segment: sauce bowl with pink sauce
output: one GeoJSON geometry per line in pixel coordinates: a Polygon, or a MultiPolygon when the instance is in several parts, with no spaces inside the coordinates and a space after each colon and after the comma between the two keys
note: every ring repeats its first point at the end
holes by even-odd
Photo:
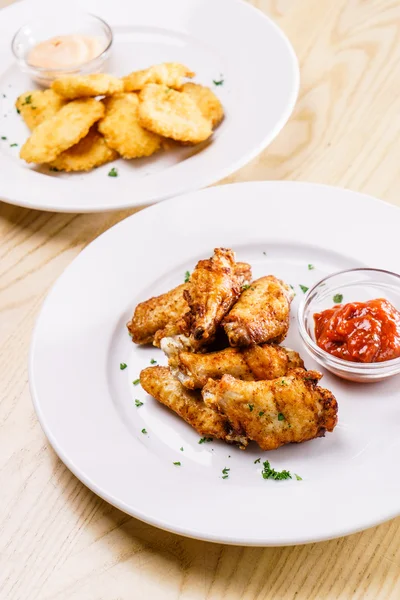
{"type": "Polygon", "coordinates": [[[110,26],[99,17],[86,13],[73,12],[66,14],[49,14],[40,16],[21,27],[15,35],[12,41],[12,51],[21,70],[31,76],[34,81],[46,87],[50,86],[53,80],[68,75],[80,75],[101,72],[109,56],[113,40],[113,35],[110,26]]]}

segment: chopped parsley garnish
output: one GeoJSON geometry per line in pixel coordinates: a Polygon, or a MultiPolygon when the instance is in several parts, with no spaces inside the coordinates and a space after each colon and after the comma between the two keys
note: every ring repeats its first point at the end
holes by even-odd
{"type": "Polygon", "coordinates": [[[184,451],[184,448],[182,447],[181,446],[180,451],[184,451]]]}
{"type": "Polygon", "coordinates": [[[16,147],[19,145],[16,143],[12,143],[14,144],[10,144],[10,147],[16,147]]]}
{"type": "Polygon", "coordinates": [[[343,295],[341,294],[337,294],[333,296],[333,302],[337,304],[340,304],[343,300],[343,295]]]}
{"type": "Polygon", "coordinates": [[[280,383],[281,383],[282,386],[286,386],[288,385],[286,381],[283,379],[282,379],[280,383]]]}
{"type": "Polygon", "coordinates": [[[263,255],[265,255],[266,257],[267,253],[268,252],[263,251],[263,255]]]}
{"type": "Polygon", "coordinates": [[[35,106],[31,106],[31,107],[32,110],[36,110],[37,107],[35,106]]]}
{"type": "Polygon", "coordinates": [[[141,400],[135,399],[135,406],[137,407],[141,407],[143,404],[143,402],[139,401],[141,400]]]}
{"type": "Polygon", "coordinates": [[[209,437],[204,437],[199,440],[198,444],[204,444],[202,443],[212,442],[213,440],[213,438],[209,437]]]}
{"type": "Polygon", "coordinates": [[[310,264],[308,264],[308,270],[313,270],[315,269],[314,265],[310,264]]]}
{"type": "Polygon", "coordinates": [[[173,465],[177,466],[181,466],[181,462],[177,461],[178,462],[173,462],[173,465]]]}
{"type": "Polygon", "coordinates": [[[116,168],[114,167],[108,172],[108,176],[111,177],[118,177],[118,172],[116,168]]]}
{"type": "Polygon", "coordinates": [[[140,379],[137,379],[132,382],[133,384],[134,385],[138,385],[140,383],[140,379]]]}
{"type": "Polygon", "coordinates": [[[271,468],[269,461],[265,461],[264,463],[263,461],[263,467],[262,476],[264,479],[268,479],[281,480],[291,479],[292,477],[289,471],[285,470],[280,471],[280,472],[275,470],[274,468],[271,468]]]}
{"type": "Polygon", "coordinates": [[[248,405],[250,412],[252,412],[254,408],[254,405],[252,404],[248,404],[248,405]]]}
{"type": "MultiPolygon", "coordinates": [[[[16,110],[19,115],[20,113],[20,111],[17,107],[16,110]]],[[[5,114],[5,116],[6,116],[6,115],[5,114]]]]}
{"type": "Polygon", "coordinates": [[[120,370],[123,370],[127,368],[127,364],[125,363],[120,363],[120,370]]]}
{"type": "Polygon", "coordinates": [[[285,415],[284,417],[283,413],[279,412],[281,413],[278,413],[278,420],[280,421],[285,420],[285,415]]]}
{"type": "Polygon", "coordinates": [[[7,137],[5,136],[1,136],[1,140],[7,140],[7,137]]]}
{"type": "Polygon", "coordinates": [[[299,286],[303,292],[304,293],[306,293],[307,292],[309,288],[306,286],[299,284],[299,286]]]}
{"type": "Polygon", "coordinates": [[[250,284],[243,284],[241,290],[242,288],[242,291],[246,290],[250,288],[250,284]]]}
{"type": "Polygon", "coordinates": [[[157,361],[152,358],[150,361],[150,365],[151,363],[152,365],[157,363],[157,361]]]}
{"type": "Polygon", "coordinates": [[[191,272],[187,271],[185,273],[184,281],[185,283],[189,282],[190,277],[190,273],[191,272]]]}
{"type": "Polygon", "coordinates": [[[261,458],[259,458],[255,460],[254,463],[255,464],[261,463],[260,462],[261,458]]]}
{"type": "Polygon", "coordinates": [[[264,415],[264,411],[260,411],[259,413],[259,417],[263,416],[264,415]]]}
{"type": "Polygon", "coordinates": [[[301,481],[302,481],[302,477],[298,476],[300,475],[294,474],[296,478],[296,480],[301,481]]]}
{"type": "Polygon", "coordinates": [[[147,434],[147,430],[144,428],[141,430],[142,434],[147,434]]]}
{"type": "Polygon", "coordinates": [[[223,85],[224,81],[223,77],[224,76],[220,75],[220,79],[218,80],[213,80],[214,85],[218,86],[223,85]]]}
{"type": "Polygon", "coordinates": [[[29,95],[25,97],[25,102],[22,103],[23,107],[25,105],[31,104],[32,100],[32,96],[30,95],[29,95]]]}
{"type": "Polygon", "coordinates": [[[226,468],[226,466],[222,471],[222,479],[226,479],[230,476],[229,475],[230,468],[226,468]]]}

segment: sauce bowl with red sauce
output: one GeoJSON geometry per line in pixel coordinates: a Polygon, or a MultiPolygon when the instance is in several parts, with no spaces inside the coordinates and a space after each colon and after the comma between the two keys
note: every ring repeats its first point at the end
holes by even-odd
{"type": "Polygon", "coordinates": [[[321,365],[339,377],[358,382],[373,382],[382,380],[400,373],[400,275],[379,269],[357,268],[333,274],[320,281],[308,291],[298,309],[298,327],[303,342],[309,354],[321,365]]]}

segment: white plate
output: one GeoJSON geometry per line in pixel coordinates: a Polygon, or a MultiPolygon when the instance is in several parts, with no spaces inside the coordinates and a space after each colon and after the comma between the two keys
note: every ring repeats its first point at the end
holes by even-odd
{"type": "Polygon", "coordinates": [[[297,60],[289,41],[273,22],[248,4],[239,0],[85,0],[68,2],[68,7],[97,14],[112,26],[114,37],[112,57],[106,70],[120,76],[159,62],[174,61],[185,63],[197,73],[195,81],[211,87],[221,99],[227,116],[210,141],[195,147],[183,147],[147,158],[113,163],[119,171],[119,178],[108,178],[109,164],[85,174],[66,174],[50,172],[47,168],[30,166],[18,158],[20,148],[28,136],[28,130],[14,108],[15,97],[34,86],[28,76],[22,74],[12,58],[10,43],[14,32],[23,24],[42,11],[55,10],[53,0],[28,0],[1,11],[0,30],[0,134],[8,139],[0,142],[0,197],[10,203],[45,210],[68,212],[94,212],[142,205],[206,186],[227,176],[252,159],[269,144],[285,124],[293,108],[298,93],[299,79],[297,60]],[[218,80],[222,74],[224,85],[214,86],[213,79],[218,80]],[[19,147],[9,147],[13,143],[18,143],[19,147]]]}
{"type": "Polygon", "coordinates": [[[302,183],[262,182],[216,187],[153,206],[119,223],[91,243],[64,272],[46,299],[35,328],[30,355],[30,384],[37,415],[54,449],[69,468],[92,490],[124,511],[154,525],[188,536],[227,543],[253,545],[278,545],[304,543],[344,535],[376,524],[400,513],[400,482],[396,474],[400,458],[399,426],[400,420],[399,377],[381,383],[361,385],[342,381],[325,372],[322,384],[333,391],[339,403],[339,423],[335,431],[323,438],[265,453],[252,444],[245,452],[221,442],[198,445],[199,436],[190,427],[132,383],[152,359],[165,363],[161,350],[134,346],[124,326],[137,302],[176,286],[200,258],[210,256],[215,246],[233,247],[239,260],[252,263],[254,276],[272,273],[294,285],[296,293],[287,345],[301,352],[308,368],[317,368],[303,348],[296,328],[295,313],[302,292],[298,284],[309,286],[328,273],[350,267],[365,266],[400,271],[397,242],[400,225],[400,210],[367,196],[335,188],[302,183]],[[285,468],[302,476],[304,481],[267,481],[261,478],[261,466],[253,462],[259,457],[278,469],[285,468]],[[223,467],[230,468],[229,479],[221,479],[223,467]],[[136,409],[134,398],[142,400],[144,405],[136,409]],[[128,368],[121,372],[119,362],[127,362],[128,368]],[[180,460],[181,468],[172,464],[180,460]]]}

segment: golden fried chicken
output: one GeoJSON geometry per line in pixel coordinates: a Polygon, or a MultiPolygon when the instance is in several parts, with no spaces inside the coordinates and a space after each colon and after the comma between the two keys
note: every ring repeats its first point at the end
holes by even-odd
{"type": "Polygon", "coordinates": [[[124,91],[124,86],[123,81],[110,74],[98,73],[99,74],[77,75],[70,75],[54,80],[51,85],[51,89],[65,98],[71,100],[79,98],[113,95],[124,91]]]}
{"type": "Polygon", "coordinates": [[[210,120],[213,129],[217,127],[223,119],[224,115],[223,107],[220,101],[210,88],[190,82],[183,84],[182,91],[190,95],[200,109],[201,112],[206,119],[210,120]]]}
{"type": "Polygon", "coordinates": [[[183,387],[180,383],[171,373],[168,367],[155,366],[144,369],[140,374],[140,382],[144,390],[161,403],[170,408],[195,429],[199,435],[221,439],[226,441],[239,443],[243,448],[248,444],[245,436],[237,435],[231,428],[225,417],[211,407],[204,403],[199,392],[190,391],[183,387]]]}
{"type": "Polygon", "coordinates": [[[22,147],[20,153],[20,157],[30,163],[50,163],[61,153],[77,143],[88,134],[90,127],[104,115],[104,105],[96,100],[92,99],[83,99],[71,102],[62,107],[54,116],[47,119],[35,128],[31,135],[22,147]]]}
{"type": "Polygon", "coordinates": [[[110,97],[103,100],[106,110],[105,116],[100,122],[98,126],[99,130],[104,136],[108,145],[119,153],[123,158],[128,159],[143,157],[152,155],[161,148],[162,137],[145,129],[140,125],[138,116],[139,102],[137,94],[131,93],[126,93],[110,97]]]}
{"type": "Polygon", "coordinates": [[[18,97],[15,105],[30,130],[34,129],[44,121],[53,116],[67,103],[66,99],[62,97],[51,89],[43,90],[34,90],[26,92],[18,97]]]}
{"type": "Polygon", "coordinates": [[[289,370],[305,366],[297,352],[280,346],[266,344],[261,346],[251,346],[247,348],[227,348],[220,351],[202,354],[183,351],[170,354],[169,363],[172,372],[184,386],[190,389],[202,388],[207,383],[208,379],[221,379],[224,374],[229,374],[236,378],[247,381],[262,380],[269,380],[285,375],[289,370]]]}
{"type": "Polygon", "coordinates": [[[295,294],[287,284],[273,276],[269,275],[256,280],[242,293],[239,300],[226,316],[223,321],[223,325],[231,346],[247,346],[253,344],[260,344],[268,342],[280,343],[286,336],[289,326],[290,304],[295,294]]]}
{"type": "Polygon", "coordinates": [[[179,89],[183,86],[183,77],[193,78],[195,74],[184,65],[177,63],[162,63],[143,70],[133,72],[123,78],[124,88],[126,92],[140,91],[146,85],[151,83],[158,84],[162,84],[170,88],[179,89]]]}
{"type": "Polygon", "coordinates": [[[189,94],[177,91],[164,85],[148,84],[141,91],[139,95],[140,102],[139,109],[139,121],[142,126],[152,132],[164,137],[171,138],[177,141],[186,142],[195,144],[204,141],[212,135],[211,121],[204,117],[199,107],[189,94]]]}
{"type": "Polygon", "coordinates": [[[87,171],[91,169],[105,164],[118,158],[118,153],[108,146],[103,136],[99,134],[95,126],[89,131],[88,135],[81,140],[75,145],[63,152],[53,161],[49,165],[52,169],[69,172],[83,171],[87,171]]]}
{"type": "Polygon", "coordinates": [[[220,381],[209,380],[202,392],[203,398],[208,406],[216,408],[227,417],[233,429],[253,440],[264,450],[272,450],[291,442],[298,443],[323,436],[326,431],[332,431],[336,425],[338,408],[336,400],[331,392],[318,386],[318,382],[322,375],[315,371],[306,371],[302,369],[295,369],[285,376],[269,381],[248,382],[236,379],[230,375],[224,375],[220,381]]]}
{"type": "Polygon", "coordinates": [[[184,289],[184,296],[191,310],[184,315],[182,329],[190,338],[194,349],[212,343],[219,325],[226,314],[231,308],[239,296],[244,282],[242,272],[238,278],[236,274],[235,257],[233,250],[222,248],[215,248],[213,256],[209,259],[199,261],[191,276],[188,289],[184,289]]]}

